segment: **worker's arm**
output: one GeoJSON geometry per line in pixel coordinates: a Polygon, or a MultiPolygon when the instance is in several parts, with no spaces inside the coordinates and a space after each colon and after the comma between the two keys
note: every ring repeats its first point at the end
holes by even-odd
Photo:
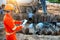
{"type": "Polygon", "coordinates": [[[15,26],[11,29],[15,31],[19,31],[24,27],[22,25],[18,26],[15,26]]]}
{"type": "Polygon", "coordinates": [[[14,23],[17,24],[22,24],[22,21],[13,20],[14,23]]]}
{"type": "Polygon", "coordinates": [[[18,31],[20,30],[24,27],[20,24],[22,24],[22,21],[13,20],[14,24],[19,24],[21,25],[19,26],[14,25],[13,29],[11,30],[18,31]]]}
{"type": "Polygon", "coordinates": [[[12,23],[8,23],[8,21],[4,22],[4,24],[8,26],[5,28],[8,28],[12,30],[13,31],[18,31],[22,29],[24,27],[22,25],[18,26],[12,25],[12,23]],[[14,27],[13,28],[13,26],[14,26],[14,27]]]}
{"type": "Polygon", "coordinates": [[[27,22],[27,20],[24,20],[23,24],[19,26],[16,27],[16,26],[12,29],[14,30],[20,30],[24,27],[27,22]]]}
{"type": "MultiPolygon", "coordinates": [[[[22,26],[15,26],[15,25],[12,20],[11,20],[8,18],[4,20],[4,24],[8,27],[5,28],[8,28],[12,30],[13,31],[17,31],[22,29],[24,27],[22,26]]],[[[17,22],[19,21],[15,22],[20,24],[22,22],[17,22]]]]}

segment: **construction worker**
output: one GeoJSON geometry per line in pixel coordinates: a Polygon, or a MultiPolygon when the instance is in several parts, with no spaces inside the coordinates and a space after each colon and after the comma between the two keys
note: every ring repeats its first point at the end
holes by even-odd
{"type": "Polygon", "coordinates": [[[14,6],[11,4],[6,4],[5,8],[4,9],[5,13],[4,20],[3,20],[6,33],[6,40],[17,40],[16,36],[16,32],[20,30],[25,26],[21,25],[22,23],[22,21],[17,21],[12,18],[11,14],[12,14],[14,10],[14,6]],[[18,26],[14,25],[16,24],[21,24],[18,26]]]}
{"type": "Polygon", "coordinates": [[[45,1],[47,0],[40,0],[42,7],[43,13],[46,14],[47,14],[47,10],[46,3],[45,1]]]}

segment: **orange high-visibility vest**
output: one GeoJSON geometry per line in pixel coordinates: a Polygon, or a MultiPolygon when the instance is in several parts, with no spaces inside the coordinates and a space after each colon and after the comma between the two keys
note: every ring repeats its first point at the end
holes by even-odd
{"type": "Polygon", "coordinates": [[[5,14],[3,22],[4,22],[4,25],[6,33],[6,40],[17,40],[16,37],[16,31],[20,30],[24,27],[21,26],[17,26],[16,28],[15,24],[22,24],[22,22],[20,21],[14,21],[12,17],[10,16],[12,15],[6,14],[5,14]]]}

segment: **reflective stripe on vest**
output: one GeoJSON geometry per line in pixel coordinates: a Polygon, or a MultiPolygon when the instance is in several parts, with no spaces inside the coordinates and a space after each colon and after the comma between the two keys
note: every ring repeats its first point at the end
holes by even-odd
{"type": "Polygon", "coordinates": [[[11,35],[15,33],[15,32],[10,33],[6,32],[6,35],[11,35]]]}
{"type": "Polygon", "coordinates": [[[16,26],[11,30],[15,30],[17,27],[16,26]]]}

